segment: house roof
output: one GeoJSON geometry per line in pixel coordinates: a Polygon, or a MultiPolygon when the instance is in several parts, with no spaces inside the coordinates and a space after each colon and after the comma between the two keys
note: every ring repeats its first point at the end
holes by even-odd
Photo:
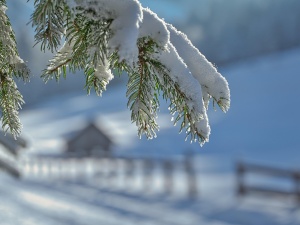
{"type": "Polygon", "coordinates": [[[67,140],[67,144],[69,145],[73,145],[71,144],[75,143],[82,137],[89,134],[90,131],[97,133],[98,135],[102,137],[102,142],[104,138],[104,141],[107,143],[111,144],[113,143],[110,137],[97,126],[94,122],[91,122],[81,130],[76,133],[70,138],[67,140]]]}

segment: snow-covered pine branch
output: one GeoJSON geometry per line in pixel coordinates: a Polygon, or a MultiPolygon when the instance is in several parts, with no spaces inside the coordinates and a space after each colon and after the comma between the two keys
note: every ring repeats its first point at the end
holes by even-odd
{"type": "Polygon", "coordinates": [[[168,24],[168,29],[170,32],[170,37],[171,41],[174,45],[180,56],[184,61],[187,65],[193,76],[197,79],[201,86],[205,104],[206,108],[208,107],[208,103],[210,96],[216,101],[219,106],[224,112],[228,111],[230,104],[230,93],[228,84],[225,78],[221,74],[217,72],[216,68],[209,62],[191,42],[186,35],[179,31],[173,26],[170,24],[168,24]]]}
{"type": "Polygon", "coordinates": [[[180,130],[185,130],[192,141],[197,141],[202,144],[209,140],[210,128],[207,115],[208,103],[211,98],[218,104],[223,111],[228,111],[230,104],[230,93],[227,81],[205,57],[194,47],[185,34],[178,31],[172,25],[168,24],[148,8],[143,8],[138,0],[34,0],[35,9],[31,18],[33,26],[36,27],[35,41],[41,44],[42,50],[48,49],[54,51],[60,48],[42,75],[45,81],[55,78],[59,79],[61,75],[66,76],[67,68],[72,72],[79,70],[84,71],[86,78],[86,86],[88,94],[93,87],[100,96],[113,76],[111,70],[127,73],[129,78],[127,86],[128,107],[131,111],[131,119],[137,125],[139,137],[144,134],[149,138],[154,138],[159,127],[156,122],[157,112],[159,108],[159,97],[161,93],[164,98],[170,100],[170,112],[174,117],[174,123],[181,123],[180,130]],[[61,46],[62,39],[64,42],[61,46]]]}
{"type": "Polygon", "coordinates": [[[18,136],[20,132],[21,128],[21,124],[18,115],[18,111],[21,107],[24,102],[22,96],[18,90],[14,78],[20,78],[26,81],[29,79],[29,71],[26,66],[23,60],[19,57],[17,49],[16,44],[15,36],[13,31],[9,20],[6,14],[7,9],[5,0],[0,0],[0,31],[1,29],[0,38],[0,106],[2,115],[1,116],[2,128],[6,131],[10,131],[14,137],[18,136]]]}

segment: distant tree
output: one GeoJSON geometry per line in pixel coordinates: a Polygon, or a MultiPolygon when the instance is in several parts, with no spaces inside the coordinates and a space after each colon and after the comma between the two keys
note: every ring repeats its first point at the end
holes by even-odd
{"type": "MultiPolygon", "coordinates": [[[[127,86],[128,107],[131,111],[131,120],[137,125],[139,137],[144,134],[149,138],[154,138],[159,127],[156,122],[157,112],[159,108],[159,94],[170,101],[170,112],[174,117],[174,123],[181,122],[180,131],[185,130],[191,141],[198,141],[201,145],[209,140],[210,128],[207,116],[208,103],[211,98],[225,113],[230,108],[230,93],[227,81],[205,57],[193,45],[186,36],[170,24],[161,19],[148,8],[143,8],[138,0],[34,0],[35,8],[30,20],[35,29],[35,39],[37,44],[39,43],[42,51],[50,50],[57,53],[50,61],[48,66],[43,72],[42,77],[46,82],[51,79],[59,80],[61,76],[66,77],[67,71],[74,72],[78,70],[84,71],[86,82],[85,86],[89,94],[92,88],[99,96],[105,90],[106,86],[113,77],[112,70],[119,74],[126,72],[129,78],[127,86]]],[[[0,105],[2,112],[2,125],[4,130],[9,131],[15,136],[20,134],[21,124],[18,117],[18,111],[24,102],[13,79],[20,78],[25,81],[29,81],[29,71],[17,51],[15,36],[8,17],[6,15],[6,0],[0,0],[0,105]]]]}

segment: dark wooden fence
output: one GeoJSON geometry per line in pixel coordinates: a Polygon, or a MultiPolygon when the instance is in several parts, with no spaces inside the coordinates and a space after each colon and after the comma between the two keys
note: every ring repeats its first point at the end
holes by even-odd
{"type": "Polygon", "coordinates": [[[300,171],[279,168],[267,166],[248,163],[242,162],[238,162],[236,165],[237,179],[237,193],[239,196],[243,196],[254,193],[259,194],[266,194],[297,197],[295,198],[300,204],[300,171]],[[278,185],[274,185],[270,187],[270,185],[258,184],[254,182],[250,182],[247,178],[248,175],[253,175],[257,177],[263,177],[264,181],[269,181],[272,179],[279,179],[283,182],[283,179],[288,180],[291,184],[289,189],[283,188],[278,185]]]}

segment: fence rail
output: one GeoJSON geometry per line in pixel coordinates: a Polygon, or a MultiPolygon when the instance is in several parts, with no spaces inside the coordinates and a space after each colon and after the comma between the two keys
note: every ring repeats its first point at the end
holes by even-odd
{"type": "Polygon", "coordinates": [[[252,193],[273,194],[277,195],[290,196],[295,196],[297,201],[300,203],[300,171],[279,168],[261,165],[252,164],[243,162],[239,162],[236,164],[237,182],[237,191],[238,195],[243,196],[252,193]],[[275,178],[283,179],[287,179],[292,182],[293,188],[289,190],[286,190],[279,187],[270,187],[262,185],[254,184],[250,184],[246,180],[247,175],[263,176],[265,180],[269,180],[275,178]]]}

